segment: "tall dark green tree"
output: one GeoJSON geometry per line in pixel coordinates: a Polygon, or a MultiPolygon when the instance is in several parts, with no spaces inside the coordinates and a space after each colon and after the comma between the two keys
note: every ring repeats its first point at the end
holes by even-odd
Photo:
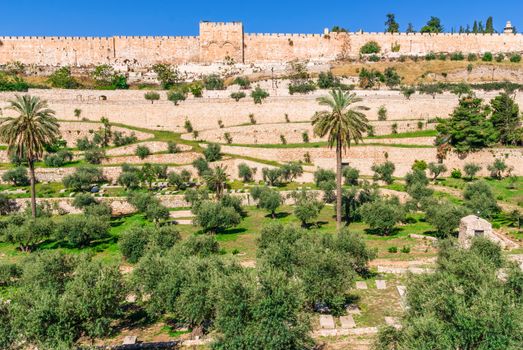
{"type": "Polygon", "coordinates": [[[490,101],[492,111],[491,122],[496,130],[499,134],[499,141],[505,145],[515,145],[521,142],[521,134],[519,130],[521,127],[521,119],[518,105],[510,95],[506,93],[502,93],[490,101]]]}
{"type": "Polygon", "coordinates": [[[387,19],[385,23],[386,29],[385,27],[385,32],[390,33],[398,33],[399,31],[399,25],[395,19],[395,14],[391,13],[389,13],[386,15],[387,19]]]}
{"type": "Polygon", "coordinates": [[[449,119],[440,120],[436,128],[439,134],[436,141],[439,145],[443,142],[447,143],[460,153],[465,153],[479,150],[492,145],[497,141],[497,134],[489,117],[490,113],[490,108],[482,103],[484,102],[479,98],[468,96],[461,99],[459,104],[451,115],[449,119]]]}
{"type": "Polygon", "coordinates": [[[415,33],[416,31],[412,23],[408,23],[407,30],[406,28],[406,33],[415,33]]]}
{"type": "Polygon", "coordinates": [[[487,33],[491,34],[495,32],[495,31],[493,23],[493,17],[491,16],[490,15],[487,19],[485,29],[485,33],[487,33]]]}
{"type": "Polygon", "coordinates": [[[441,23],[441,20],[437,17],[432,16],[429,20],[426,25],[421,28],[420,32],[423,33],[441,33],[445,30],[441,23]]]}

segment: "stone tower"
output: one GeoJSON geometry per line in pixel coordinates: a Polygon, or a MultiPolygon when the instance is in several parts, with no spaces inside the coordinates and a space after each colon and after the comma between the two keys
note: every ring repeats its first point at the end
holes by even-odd
{"type": "Polygon", "coordinates": [[[504,33],[507,34],[514,34],[514,29],[511,23],[511,21],[507,21],[506,25],[504,29],[504,33]]]}
{"type": "Polygon", "coordinates": [[[211,62],[222,61],[228,58],[232,59],[235,63],[244,63],[244,35],[243,24],[240,22],[229,22],[225,23],[219,22],[204,22],[200,22],[200,32],[199,36],[200,48],[200,62],[211,62]]]}

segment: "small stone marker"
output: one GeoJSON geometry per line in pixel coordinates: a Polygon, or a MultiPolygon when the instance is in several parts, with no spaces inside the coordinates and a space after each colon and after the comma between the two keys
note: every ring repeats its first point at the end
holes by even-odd
{"type": "Polygon", "coordinates": [[[352,314],[356,314],[360,315],[361,314],[361,310],[359,309],[358,305],[354,304],[350,304],[346,309],[347,313],[352,314]]]}
{"type": "Polygon", "coordinates": [[[360,281],[356,282],[356,288],[359,289],[365,290],[367,289],[367,285],[365,281],[360,281]]]}
{"type": "Polygon", "coordinates": [[[132,345],[136,344],[137,340],[137,336],[125,336],[123,341],[123,345],[132,345]]]}
{"type": "Polygon", "coordinates": [[[399,294],[401,298],[404,298],[406,294],[406,287],[404,286],[397,286],[397,289],[399,294]]]}
{"type": "Polygon", "coordinates": [[[376,283],[376,288],[380,290],[382,290],[387,288],[386,285],[386,281],[384,280],[377,280],[375,281],[376,283]]]}
{"type": "Polygon", "coordinates": [[[346,316],[341,316],[340,319],[341,327],[342,329],[346,329],[355,328],[356,326],[355,322],[352,316],[350,315],[346,316]]]}
{"type": "Polygon", "coordinates": [[[320,327],[323,329],[335,329],[335,324],[334,319],[332,315],[320,315],[320,327]]]}

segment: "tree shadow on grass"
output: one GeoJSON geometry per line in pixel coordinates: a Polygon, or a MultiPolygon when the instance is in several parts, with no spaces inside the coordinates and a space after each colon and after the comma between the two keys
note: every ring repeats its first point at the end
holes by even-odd
{"type": "Polygon", "coordinates": [[[232,228],[223,230],[217,232],[217,234],[224,235],[241,234],[247,232],[247,229],[245,228],[232,228]]]}
{"type": "MultiPolygon", "coordinates": [[[[275,218],[273,219],[282,219],[287,217],[291,215],[289,212],[279,212],[275,214],[275,218]]],[[[265,218],[269,218],[271,219],[273,218],[271,214],[267,214],[266,216],[265,214],[265,218]]]]}
{"type": "Polygon", "coordinates": [[[391,228],[390,232],[385,232],[381,229],[374,229],[368,228],[364,229],[364,231],[366,234],[383,237],[394,237],[398,235],[402,230],[401,228],[396,227],[392,229],[391,228]]]}
{"type": "Polygon", "coordinates": [[[77,246],[65,240],[59,240],[59,241],[48,239],[40,243],[34,250],[42,250],[67,249],[74,250],[91,249],[97,252],[102,251],[106,249],[110,246],[116,244],[118,240],[116,236],[109,235],[109,236],[93,241],[86,245],[82,246],[77,246]]]}

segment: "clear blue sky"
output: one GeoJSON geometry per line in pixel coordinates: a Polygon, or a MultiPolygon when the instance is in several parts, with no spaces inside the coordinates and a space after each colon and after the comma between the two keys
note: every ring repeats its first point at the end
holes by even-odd
{"type": "Polygon", "coordinates": [[[409,0],[332,0],[328,1],[316,0],[289,1],[285,0],[232,0],[228,1],[208,0],[122,0],[118,1],[112,0],[2,0],[0,8],[0,36],[31,35],[92,36],[131,35],[197,35],[199,20],[220,21],[243,21],[246,32],[300,33],[321,33],[323,28],[338,25],[345,27],[351,31],[362,29],[366,31],[383,31],[386,12],[395,13],[403,31],[411,21],[418,30],[431,15],[440,17],[446,31],[472,22],[476,19],[485,21],[489,14],[493,16],[496,29],[501,31],[507,19],[511,20],[514,25],[523,31],[523,0],[441,0],[431,1],[409,0]]]}

